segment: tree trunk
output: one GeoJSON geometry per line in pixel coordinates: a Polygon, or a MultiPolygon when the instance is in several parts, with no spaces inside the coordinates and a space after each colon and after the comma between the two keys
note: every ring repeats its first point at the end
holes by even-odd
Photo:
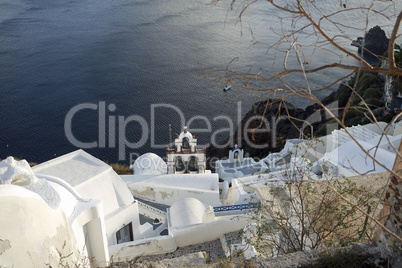
{"type": "MultiPolygon", "coordinates": [[[[402,179],[402,157],[399,156],[402,154],[402,141],[401,141],[394,164],[393,171],[398,174],[398,177],[391,175],[388,187],[385,196],[382,210],[380,213],[380,221],[385,224],[383,225],[400,237],[402,237],[402,215],[401,211],[402,205],[402,179]]],[[[375,239],[381,249],[382,257],[387,258],[389,257],[391,262],[391,267],[398,267],[402,262],[402,243],[380,228],[376,232],[375,239]]]]}

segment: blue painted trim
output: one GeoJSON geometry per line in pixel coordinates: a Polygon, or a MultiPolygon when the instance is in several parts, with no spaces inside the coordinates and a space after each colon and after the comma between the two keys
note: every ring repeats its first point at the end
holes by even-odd
{"type": "Polygon", "coordinates": [[[241,204],[228,206],[224,206],[214,207],[214,212],[230,211],[237,210],[249,209],[253,208],[257,208],[261,203],[252,203],[248,204],[241,204]]]}

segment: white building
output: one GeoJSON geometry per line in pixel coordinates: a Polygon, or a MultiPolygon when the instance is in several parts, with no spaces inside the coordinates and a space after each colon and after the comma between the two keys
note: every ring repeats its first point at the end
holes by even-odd
{"type": "MultiPolygon", "coordinates": [[[[329,170],[333,177],[347,177],[365,174],[372,174],[386,171],[386,168],[391,171],[402,136],[400,132],[383,122],[379,122],[375,124],[360,125],[347,128],[347,130],[355,139],[354,141],[344,129],[338,130],[334,130],[331,134],[322,138],[323,142],[319,142],[314,146],[308,146],[304,144],[303,150],[306,151],[309,158],[314,164],[313,172],[320,175],[323,168],[329,170]]],[[[396,126],[400,127],[401,122],[396,126]]]]}
{"type": "MultiPolygon", "coordinates": [[[[49,174],[35,174],[26,161],[15,161],[11,156],[0,163],[0,176],[2,183],[0,187],[0,197],[4,206],[10,208],[2,211],[0,226],[1,237],[9,242],[9,248],[3,251],[0,261],[2,266],[30,267],[40,267],[47,263],[54,267],[58,266],[61,260],[59,252],[65,257],[64,261],[69,265],[80,262],[88,256],[94,258],[98,266],[105,266],[109,260],[107,244],[111,234],[107,237],[107,228],[105,224],[104,211],[115,210],[113,206],[104,205],[101,200],[92,198],[88,195],[84,197],[70,184],[62,179],[49,174]]],[[[36,169],[46,173],[46,168],[51,168],[59,164],[65,163],[65,172],[71,178],[77,174],[76,170],[67,168],[72,161],[85,162],[95,170],[102,170],[102,165],[93,161],[82,151],[76,151],[59,160],[45,163],[36,169]]],[[[122,197],[121,202],[130,202],[118,188],[114,196],[122,197]]],[[[122,182],[119,178],[115,176],[114,180],[122,182]]],[[[83,181],[75,181],[77,186],[83,181]]],[[[103,169],[107,174],[107,169],[103,169]]]]}
{"type": "MultiPolygon", "coordinates": [[[[197,149],[197,139],[185,129],[175,141],[175,148],[167,148],[167,163],[155,154],[149,153],[138,158],[133,166],[134,175],[118,176],[109,165],[81,150],[73,152],[30,168],[26,161],[17,161],[10,157],[0,163],[0,200],[2,207],[0,214],[0,266],[37,267],[48,264],[56,268],[61,263],[72,266],[90,259],[95,261],[97,266],[106,266],[111,258],[131,259],[138,256],[151,255],[173,252],[178,248],[220,239],[225,246],[224,234],[239,230],[249,222],[250,218],[241,212],[250,208],[249,203],[260,202],[254,189],[280,185],[290,177],[294,168],[305,168],[305,175],[310,179],[322,180],[322,169],[329,170],[334,177],[382,172],[387,168],[391,168],[395,158],[395,152],[402,138],[402,128],[398,125],[394,129],[386,129],[386,123],[348,128],[361,145],[355,143],[344,130],[335,131],[312,146],[311,141],[288,140],[284,149],[257,162],[250,158],[245,158],[241,149],[236,147],[229,152],[229,159],[218,161],[216,174],[205,169],[205,150],[197,149]],[[132,194],[146,200],[170,206],[165,212],[135,199],[132,194]],[[140,215],[157,220],[161,223],[157,227],[148,222],[140,224],[140,215]],[[376,164],[368,158],[363,150],[372,154],[383,166],[376,164]],[[225,180],[220,184],[218,174],[225,180]],[[387,134],[383,136],[384,128],[387,134]]],[[[303,179],[299,174],[295,179],[303,179]]]]}
{"type": "Polygon", "coordinates": [[[268,172],[276,171],[285,168],[286,160],[292,154],[293,146],[302,142],[302,140],[296,139],[287,140],[284,148],[281,152],[277,153],[272,153],[263,159],[257,162],[253,158],[249,157],[244,157],[244,151],[236,146],[233,149],[229,150],[229,159],[220,160],[216,161],[215,165],[216,167],[216,171],[221,179],[230,183],[232,179],[245,177],[268,172]]]}
{"type": "Polygon", "coordinates": [[[197,140],[196,136],[191,134],[185,126],[184,129],[176,139],[175,137],[175,144],[174,148],[166,147],[167,161],[167,173],[171,174],[184,173],[205,173],[206,167],[206,148],[197,148],[197,140]]]}
{"type": "Polygon", "coordinates": [[[227,159],[215,161],[215,165],[216,173],[218,173],[219,178],[230,183],[233,178],[243,177],[249,175],[259,172],[263,172],[268,168],[264,162],[256,162],[253,158],[247,157],[245,159],[243,149],[238,148],[236,144],[233,149],[229,150],[229,158],[227,159]]]}
{"type": "MultiPolygon", "coordinates": [[[[25,160],[16,162],[12,157],[0,162],[0,198],[3,208],[0,213],[0,266],[31,267],[41,267],[44,263],[56,267],[61,263],[72,266],[84,262],[94,261],[96,266],[106,266],[111,258],[123,260],[141,256],[174,252],[177,248],[219,239],[225,234],[242,229],[249,220],[248,216],[241,214],[234,217],[223,213],[215,215],[214,208],[208,204],[219,205],[219,188],[217,175],[209,173],[171,174],[164,173],[164,164],[154,169],[145,169],[136,176],[156,176],[154,185],[148,180],[149,185],[154,188],[154,193],[162,199],[164,195],[179,193],[171,204],[171,208],[165,212],[135,200],[128,187],[109,165],[81,150],[73,152],[41,164],[31,168],[25,160]],[[160,220],[160,224],[155,230],[153,225],[147,222],[140,224],[140,214],[160,220]],[[165,183],[158,186],[158,176],[164,176],[165,183]],[[208,201],[207,206],[193,196],[208,201]],[[178,184],[180,180],[187,182],[182,185],[178,184]],[[179,192],[175,192],[176,188],[181,188],[179,192]],[[198,188],[198,195],[193,191],[198,188]]],[[[148,155],[148,160],[152,159],[156,155],[148,155]]]]}
{"type": "Polygon", "coordinates": [[[136,202],[125,184],[109,165],[85,152],[81,150],[76,151],[46,162],[33,167],[32,169],[34,173],[43,178],[57,178],[61,179],[73,187],[84,198],[96,200],[100,200],[105,222],[105,233],[107,237],[107,244],[111,245],[134,240],[140,234],[138,210],[138,203],[136,202]]]}
{"type": "Polygon", "coordinates": [[[147,153],[137,158],[132,166],[133,171],[133,175],[124,175],[120,176],[130,189],[133,195],[149,201],[167,205],[171,205],[176,202],[184,198],[195,198],[207,205],[217,206],[221,205],[221,199],[228,187],[224,187],[220,185],[218,175],[206,169],[206,148],[197,148],[197,140],[195,136],[190,133],[185,126],[184,129],[176,138],[174,147],[166,149],[166,162],[160,157],[152,153],[147,153]]]}
{"type": "Polygon", "coordinates": [[[240,180],[246,184],[252,181],[271,178],[284,179],[281,174],[286,170],[291,170],[295,167],[303,167],[312,166],[310,177],[314,179],[319,179],[322,174],[322,169],[326,170],[334,177],[351,176],[384,172],[386,168],[391,169],[395,159],[397,149],[402,138],[401,123],[395,125],[395,130],[382,121],[377,124],[360,125],[347,128],[347,130],[355,139],[354,141],[345,130],[334,130],[331,134],[312,141],[299,139],[287,140],[285,147],[281,152],[271,154],[257,162],[250,158],[243,158],[243,152],[236,147],[229,152],[229,160],[220,160],[216,162],[216,169],[219,177],[226,181],[238,184],[240,180]],[[239,158],[233,157],[233,151],[239,151],[239,158]],[[368,152],[372,158],[367,155],[368,152]]]}
{"type": "Polygon", "coordinates": [[[122,180],[127,184],[133,195],[145,200],[162,204],[169,205],[169,206],[181,199],[191,197],[196,198],[205,204],[215,206],[220,206],[220,187],[217,174],[211,173],[205,173],[203,174],[176,174],[154,174],[132,175],[121,175],[122,180]]]}
{"type": "MultiPolygon", "coordinates": [[[[351,127],[344,130],[335,130],[330,135],[314,140],[287,140],[285,148],[281,152],[271,154],[257,162],[241,161],[230,155],[239,148],[234,148],[229,154],[229,160],[220,160],[217,164],[220,177],[232,183],[227,192],[227,197],[224,201],[225,205],[259,201],[276,204],[275,209],[284,209],[281,213],[289,214],[289,222],[295,231],[295,240],[291,243],[297,243],[303,234],[299,218],[295,217],[295,207],[286,208],[282,200],[287,200],[291,198],[297,198],[297,193],[287,186],[289,182],[304,180],[317,180],[324,181],[346,177],[355,177],[362,174],[380,176],[388,170],[392,170],[398,148],[401,143],[402,135],[402,123],[397,124],[393,127],[383,122],[375,124],[351,127]]],[[[282,243],[281,247],[286,248],[289,242],[278,233],[268,238],[277,243],[282,243]]],[[[308,247],[315,234],[309,234],[304,241],[308,247]]]]}

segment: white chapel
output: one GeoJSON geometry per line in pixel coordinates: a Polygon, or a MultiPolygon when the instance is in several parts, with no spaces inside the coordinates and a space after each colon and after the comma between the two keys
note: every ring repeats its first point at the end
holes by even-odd
{"type": "Polygon", "coordinates": [[[188,173],[205,173],[206,167],[206,148],[198,148],[196,135],[192,135],[188,130],[185,126],[183,130],[175,139],[173,148],[169,147],[166,148],[167,160],[167,174],[188,173]]]}

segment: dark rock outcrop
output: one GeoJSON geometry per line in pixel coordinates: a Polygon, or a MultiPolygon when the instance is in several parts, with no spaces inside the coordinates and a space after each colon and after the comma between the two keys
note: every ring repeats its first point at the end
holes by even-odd
{"type": "MultiPolygon", "coordinates": [[[[229,137],[218,144],[212,144],[207,149],[207,156],[221,159],[229,156],[227,152],[237,144],[239,148],[243,149],[246,155],[256,158],[262,158],[273,152],[277,152],[283,149],[286,139],[299,138],[301,134],[301,130],[305,134],[310,135],[313,127],[314,130],[329,119],[317,104],[311,105],[304,109],[297,108],[293,105],[282,100],[270,100],[270,102],[264,101],[258,102],[253,105],[251,110],[246,114],[237,128],[233,136],[229,137]],[[307,120],[310,124],[305,124],[307,120]]],[[[322,101],[325,105],[329,104],[335,98],[333,93],[322,101]]],[[[214,169],[213,163],[207,163],[209,169],[214,169]]]]}
{"type": "MultiPolygon", "coordinates": [[[[379,26],[375,26],[369,30],[365,36],[364,41],[363,47],[365,48],[364,54],[371,54],[371,53],[375,55],[381,56],[386,52],[388,48],[389,40],[386,35],[384,31],[379,26]]],[[[361,53],[361,47],[359,47],[359,53],[361,53]]]]}

